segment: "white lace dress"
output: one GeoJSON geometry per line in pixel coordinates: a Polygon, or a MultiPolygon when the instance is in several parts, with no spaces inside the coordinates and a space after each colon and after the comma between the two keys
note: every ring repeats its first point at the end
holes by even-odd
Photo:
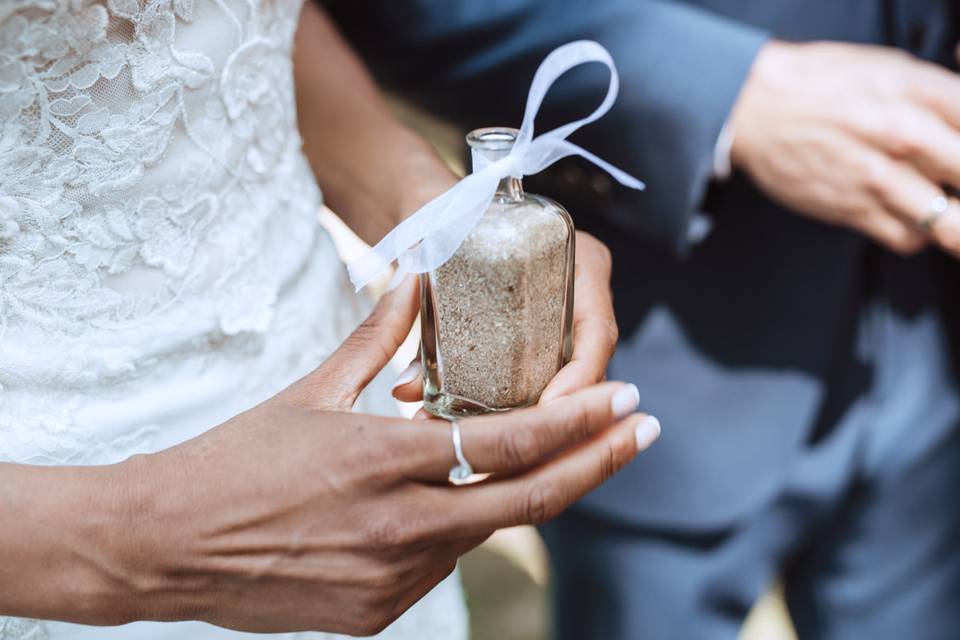
{"type": "MultiPolygon", "coordinates": [[[[111,463],[139,452],[158,451],[196,435],[277,392],[321,362],[362,318],[363,306],[354,296],[329,238],[316,221],[321,198],[301,151],[297,130],[290,53],[301,0],[1,0],[0,13],[0,461],[53,465],[111,463]]],[[[225,640],[249,636],[200,623],[137,623],[118,628],[98,628],[0,617],[0,640],[225,640]]],[[[457,581],[447,580],[383,635],[403,640],[465,637],[465,612],[457,581]]],[[[361,402],[361,409],[383,413],[395,410],[383,385],[361,402]]],[[[324,634],[286,634],[282,638],[322,638],[324,634]]]]}

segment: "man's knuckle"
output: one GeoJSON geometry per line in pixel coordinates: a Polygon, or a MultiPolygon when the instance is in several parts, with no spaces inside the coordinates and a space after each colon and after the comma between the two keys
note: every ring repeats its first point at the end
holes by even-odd
{"type": "Polygon", "coordinates": [[[865,189],[870,193],[883,200],[887,200],[892,188],[892,171],[889,162],[885,159],[877,157],[865,161],[862,168],[862,176],[865,189]]]}
{"type": "Polygon", "coordinates": [[[930,96],[930,92],[927,87],[930,78],[924,73],[909,73],[900,75],[899,84],[902,92],[901,95],[904,99],[922,103],[926,102],[930,96]]]}
{"type": "Polygon", "coordinates": [[[951,73],[935,65],[925,63],[917,64],[917,59],[903,51],[905,57],[910,63],[909,73],[903,73],[901,82],[907,97],[923,105],[935,104],[939,102],[945,94],[945,88],[952,85],[956,87],[956,79],[951,73]]]}
{"type": "Polygon", "coordinates": [[[924,155],[928,146],[913,120],[894,117],[888,126],[887,143],[891,155],[902,158],[912,158],[924,155]]]}

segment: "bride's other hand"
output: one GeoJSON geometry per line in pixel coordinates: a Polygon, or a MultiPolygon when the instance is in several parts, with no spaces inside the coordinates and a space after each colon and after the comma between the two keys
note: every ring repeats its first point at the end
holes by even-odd
{"type": "MultiPolygon", "coordinates": [[[[573,347],[572,358],[556,375],[541,395],[540,405],[604,380],[608,363],[615,350],[618,337],[618,328],[614,314],[612,293],[610,283],[612,261],[610,253],[606,246],[591,235],[580,231],[576,233],[576,249],[573,323],[573,347]]],[[[418,356],[398,377],[393,388],[393,396],[403,402],[421,402],[423,389],[422,368],[418,356]]]]}
{"type": "Polygon", "coordinates": [[[572,358],[556,375],[541,395],[540,403],[544,404],[575,391],[604,380],[608,364],[615,351],[619,334],[614,312],[612,291],[610,285],[612,262],[610,251],[604,244],[591,235],[579,230],[576,234],[576,248],[573,323],[573,345],[572,358]]]}
{"type": "MultiPolygon", "coordinates": [[[[406,217],[457,182],[455,177],[430,145],[396,120],[360,60],[344,41],[317,2],[305,4],[294,52],[299,124],[305,151],[330,208],[358,235],[369,244],[374,244],[406,217]]],[[[547,387],[541,398],[542,404],[602,379],[616,344],[617,329],[613,314],[610,287],[610,256],[606,248],[593,237],[578,231],[577,236],[573,358],[547,387]]],[[[422,400],[422,384],[418,361],[399,378],[393,394],[401,401],[412,402],[422,400]]]]}
{"type": "MultiPolygon", "coordinates": [[[[318,370],[265,403],[182,445],[110,467],[41,470],[12,466],[31,474],[72,473],[71,483],[48,483],[52,486],[85,486],[83,526],[77,531],[58,529],[56,537],[40,533],[39,538],[70,540],[63,558],[36,550],[44,545],[26,545],[44,566],[58,566],[71,601],[39,612],[25,609],[37,600],[5,603],[6,613],[57,618],[66,610],[92,624],[115,624],[143,619],[164,620],[199,619],[229,628],[257,632],[316,630],[367,635],[381,630],[451,573],[458,558],[499,528],[547,521],[615,473],[660,435],[657,420],[638,413],[636,387],[620,383],[597,384],[544,406],[461,421],[463,451],[477,472],[496,474],[482,483],[454,488],[445,481],[456,461],[449,426],[432,421],[412,421],[349,412],[360,392],[384,366],[408,332],[418,309],[412,278],[380,302],[373,314],[318,370]],[[81,561],[83,570],[66,570],[81,561]]],[[[33,502],[28,513],[43,512],[33,502]]]]}

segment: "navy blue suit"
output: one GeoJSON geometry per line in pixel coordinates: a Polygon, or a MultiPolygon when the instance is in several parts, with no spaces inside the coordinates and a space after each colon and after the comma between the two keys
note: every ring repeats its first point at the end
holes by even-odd
{"type": "MultiPolygon", "coordinates": [[[[799,40],[827,39],[896,46],[945,65],[953,65],[960,3],[944,0],[705,0],[697,2],[638,0],[333,0],[325,4],[382,82],[410,99],[466,128],[519,123],[531,74],[548,51],[570,39],[593,38],[612,50],[624,87],[612,113],[575,135],[574,141],[648,182],[649,191],[638,194],[619,187],[590,165],[571,160],[526,181],[528,190],[552,196],[570,208],[578,227],[598,235],[613,250],[616,309],[622,337],[609,377],[637,382],[645,407],[663,422],[663,436],[652,450],[544,531],[554,562],[559,638],[732,638],[746,609],[766,584],[781,575],[802,638],[959,638],[960,632],[960,389],[955,367],[960,326],[960,267],[935,250],[910,259],[896,258],[854,232],[821,224],[776,205],[741,175],[720,186],[710,180],[713,147],[759,48],[770,37],[799,40]],[[703,241],[691,241],[691,227],[703,215],[713,228],[703,241]]],[[[601,99],[607,80],[601,69],[580,69],[558,84],[541,109],[540,131],[582,116],[601,99]]]]}

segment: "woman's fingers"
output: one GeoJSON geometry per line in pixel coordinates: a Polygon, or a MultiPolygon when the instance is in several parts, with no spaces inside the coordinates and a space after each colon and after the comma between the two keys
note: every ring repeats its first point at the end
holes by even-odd
{"type": "Polygon", "coordinates": [[[419,309],[419,297],[416,277],[408,276],[400,285],[382,297],[371,314],[320,367],[297,384],[299,394],[304,394],[309,405],[331,410],[349,411],[361,392],[388,363],[409,333],[419,309]]]}
{"type": "Polygon", "coordinates": [[[613,427],[578,447],[568,451],[542,466],[522,475],[497,481],[489,481],[467,486],[435,489],[438,502],[447,515],[446,536],[461,537],[496,529],[525,524],[539,524],[553,518],[587,493],[599,486],[627,464],[641,451],[649,447],[660,435],[659,423],[651,416],[637,414],[619,422],[613,427]]]}
{"type": "MultiPolygon", "coordinates": [[[[612,382],[593,386],[545,405],[506,413],[466,419],[459,422],[463,454],[477,473],[516,474],[542,464],[559,451],[582,443],[633,413],[639,405],[639,394],[636,385],[612,382]]],[[[441,482],[446,481],[450,468],[457,464],[449,424],[433,422],[415,422],[396,435],[416,444],[411,447],[420,453],[409,460],[410,475],[421,480],[441,482]]]]}
{"type": "Polygon", "coordinates": [[[603,380],[610,359],[616,347],[618,332],[614,315],[612,293],[610,288],[611,258],[607,247],[588,234],[577,232],[575,287],[573,319],[573,349],[572,358],[553,379],[541,395],[540,402],[544,404],[576,390],[603,380]]]}

